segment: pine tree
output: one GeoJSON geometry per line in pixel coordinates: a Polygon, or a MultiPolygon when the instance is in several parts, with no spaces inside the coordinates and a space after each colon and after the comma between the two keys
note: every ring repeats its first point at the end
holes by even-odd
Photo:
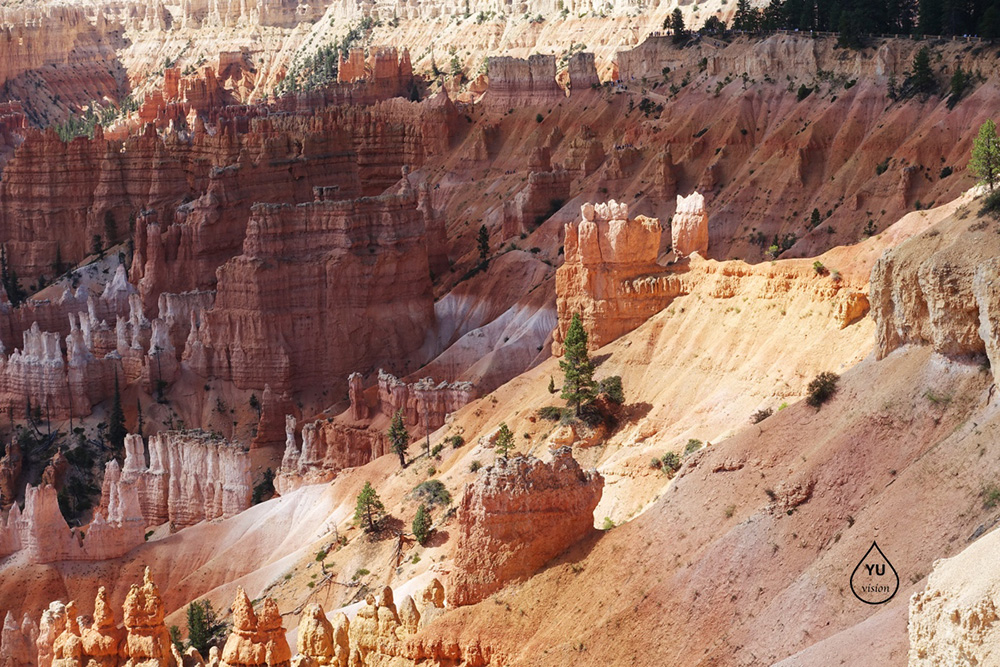
{"type": "Polygon", "coordinates": [[[385,511],[384,506],[375,490],[372,486],[370,482],[366,481],[364,486],[357,498],[354,519],[355,523],[363,524],[366,531],[373,532],[377,530],[379,522],[385,511]]]}
{"type": "Polygon", "coordinates": [[[506,460],[510,452],[513,448],[514,436],[505,422],[500,424],[495,445],[495,450],[500,457],[506,460]]]}
{"type": "Polygon", "coordinates": [[[948,102],[949,109],[952,109],[962,97],[968,84],[968,76],[959,63],[957,65],[950,82],[950,94],[948,102]]]}
{"type": "Polygon", "coordinates": [[[550,381],[548,386],[548,390],[550,394],[552,394],[556,393],[556,388],[554,383],[554,379],[550,376],[550,381]]]}
{"type": "Polygon", "coordinates": [[[669,27],[673,32],[673,41],[676,45],[682,43],[687,37],[687,30],[685,26],[682,13],[679,7],[675,8],[669,20],[669,27]]]}
{"type": "Polygon", "coordinates": [[[929,93],[933,90],[934,84],[933,72],[930,63],[930,53],[928,47],[922,47],[914,57],[912,68],[911,81],[916,92],[929,93]]]}
{"type": "Polygon", "coordinates": [[[412,531],[419,544],[424,545],[431,532],[432,520],[430,514],[427,510],[425,504],[421,503],[418,508],[414,519],[412,523],[412,531]]]}
{"type": "Polygon", "coordinates": [[[403,420],[403,414],[402,410],[398,410],[393,416],[388,433],[391,449],[398,455],[402,469],[406,467],[405,455],[409,444],[409,435],[405,427],[403,420]]]}
{"type": "Polygon", "coordinates": [[[581,406],[593,398],[593,389],[595,384],[593,378],[594,367],[590,360],[587,348],[588,338],[581,321],[579,313],[575,313],[568,328],[564,344],[564,358],[558,362],[561,369],[564,373],[564,379],[561,397],[569,402],[575,409],[576,415],[579,416],[581,406]]]}
{"type": "Polygon", "coordinates": [[[816,227],[820,224],[821,220],[820,211],[815,207],[812,212],[809,225],[811,229],[816,227]]]}
{"type": "Polygon", "coordinates": [[[136,400],[137,416],[137,422],[136,433],[140,436],[142,436],[144,425],[141,404],[138,396],[136,400]]]}
{"type": "Polygon", "coordinates": [[[482,225],[479,230],[477,240],[477,244],[479,252],[479,256],[481,260],[485,260],[489,252],[490,248],[489,241],[490,241],[489,232],[486,226],[482,225]]]}
{"type": "Polygon", "coordinates": [[[980,127],[977,137],[974,139],[971,157],[969,164],[969,170],[977,179],[978,183],[987,185],[992,193],[1000,174],[1000,141],[997,136],[996,125],[991,119],[987,119],[980,127]]]}
{"type": "Polygon", "coordinates": [[[758,31],[760,22],[759,13],[755,8],[751,7],[749,0],[738,0],[737,4],[737,8],[733,18],[732,30],[737,31],[749,32],[753,33],[758,31]]]}
{"type": "Polygon", "coordinates": [[[187,616],[188,636],[187,645],[196,649],[203,655],[207,655],[208,650],[225,634],[226,624],[220,621],[210,601],[206,600],[202,602],[196,601],[189,604],[187,610],[187,616]]]}
{"type": "Polygon", "coordinates": [[[116,458],[121,458],[124,452],[124,442],[127,432],[124,415],[122,407],[118,378],[116,373],[112,408],[109,418],[108,438],[116,458]]]}

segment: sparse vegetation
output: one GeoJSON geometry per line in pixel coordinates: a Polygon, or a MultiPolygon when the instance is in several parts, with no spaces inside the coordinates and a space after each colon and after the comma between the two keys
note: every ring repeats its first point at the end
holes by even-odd
{"type": "Polygon", "coordinates": [[[495,450],[500,458],[506,459],[513,448],[514,440],[514,436],[505,422],[501,423],[496,437],[495,450]]]}
{"type": "Polygon", "coordinates": [[[774,412],[772,408],[765,408],[756,411],[751,417],[751,422],[754,424],[758,424],[766,419],[771,416],[774,412]]]}
{"type": "Polygon", "coordinates": [[[831,372],[824,371],[817,375],[809,384],[807,388],[808,393],[807,402],[812,407],[818,408],[828,401],[836,392],[839,376],[831,372]]]}
{"type": "Polygon", "coordinates": [[[684,450],[684,455],[687,456],[697,451],[702,448],[703,444],[700,440],[692,438],[688,440],[684,450]]]}
{"type": "Polygon", "coordinates": [[[397,454],[402,468],[407,466],[405,457],[409,443],[410,437],[403,422],[403,414],[402,410],[398,410],[393,416],[388,433],[388,437],[392,451],[397,454]]]}
{"type": "Polygon", "coordinates": [[[464,437],[459,434],[455,434],[445,438],[445,442],[449,444],[453,449],[457,449],[462,447],[465,443],[464,437]]]}

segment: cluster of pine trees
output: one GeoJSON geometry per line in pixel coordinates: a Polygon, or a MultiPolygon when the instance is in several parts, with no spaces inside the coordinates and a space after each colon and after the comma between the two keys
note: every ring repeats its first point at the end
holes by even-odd
{"type": "Polygon", "coordinates": [[[789,30],[838,32],[844,46],[857,46],[861,36],[875,34],[952,35],[975,35],[990,39],[1000,37],[1000,0],[847,0],[843,2],[831,0],[773,0],[763,8],[753,8],[748,0],[739,0],[731,26],[732,30],[754,33],[783,29],[789,30]]]}

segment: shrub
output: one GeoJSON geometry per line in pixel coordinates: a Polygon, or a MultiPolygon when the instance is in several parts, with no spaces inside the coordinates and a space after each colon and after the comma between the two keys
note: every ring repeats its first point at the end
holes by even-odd
{"type": "Polygon", "coordinates": [[[315,556],[315,562],[321,562],[325,559],[327,555],[327,551],[324,549],[320,549],[315,556]]]}
{"type": "Polygon", "coordinates": [[[445,440],[445,442],[449,443],[453,449],[457,449],[461,447],[466,443],[462,435],[455,434],[457,435],[448,436],[445,440]]]}
{"type": "Polygon", "coordinates": [[[552,421],[559,421],[563,415],[563,409],[555,406],[546,406],[537,410],[536,414],[540,418],[552,421]]]}
{"type": "Polygon", "coordinates": [[[662,469],[672,476],[681,466],[681,458],[676,452],[668,452],[661,457],[660,462],[662,469]]]}
{"type": "Polygon", "coordinates": [[[941,171],[938,178],[942,179],[946,178],[952,174],[954,170],[949,166],[945,166],[941,171]]]}
{"type": "Polygon", "coordinates": [[[414,495],[425,502],[430,507],[437,505],[448,506],[452,501],[452,497],[441,480],[432,479],[421,483],[414,490],[414,495]]]}
{"type": "Polygon", "coordinates": [[[620,376],[613,376],[604,379],[598,382],[596,394],[605,396],[609,402],[620,405],[624,402],[624,395],[620,376]]]}
{"type": "Polygon", "coordinates": [[[482,463],[478,460],[473,460],[469,466],[469,471],[474,473],[482,468],[482,463]]]}
{"type": "Polygon", "coordinates": [[[839,376],[831,372],[822,372],[809,383],[807,390],[808,390],[807,404],[818,409],[818,408],[829,400],[836,391],[839,376]]]}
{"type": "Polygon", "coordinates": [[[757,411],[752,415],[751,420],[752,424],[757,424],[761,422],[769,417],[773,414],[773,408],[765,408],[757,411]]]}
{"type": "Polygon", "coordinates": [[[1000,489],[995,485],[990,485],[983,488],[980,494],[983,499],[983,508],[988,510],[993,508],[1000,504],[1000,489]]]}
{"type": "Polygon", "coordinates": [[[363,568],[359,568],[354,574],[351,581],[356,581],[362,577],[370,574],[370,570],[363,568]]]}
{"type": "Polygon", "coordinates": [[[805,84],[801,84],[798,89],[797,94],[797,101],[801,102],[813,92],[812,88],[805,86],[805,84]]]}
{"type": "Polygon", "coordinates": [[[615,523],[609,517],[605,517],[602,525],[601,530],[608,531],[615,527],[615,523]]]}
{"type": "Polygon", "coordinates": [[[663,465],[661,459],[657,458],[658,457],[653,457],[650,463],[650,467],[656,469],[662,469],[663,465]]]}
{"type": "Polygon", "coordinates": [[[274,496],[275,490],[273,483],[275,475],[273,469],[268,468],[264,473],[261,481],[254,485],[252,492],[252,497],[251,501],[253,505],[257,504],[274,496]]]}
{"type": "Polygon", "coordinates": [[[544,118],[541,113],[537,113],[535,119],[537,124],[538,123],[542,123],[544,119],[544,118]]]}
{"type": "Polygon", "coordinates": [[[438,458],[444,446],[444,445],[439,443],[432,448],[431,453],[431,457],[438,458]]]}
{"type": "Polygon", "coordinates": [[[817,275],[826,275],[827,271],[826,267],[819,260],[813,261],[813,269],[817,275]]]}
{"type": "Polygon", "coordinates": [[[412,523],[412,531],[419,544],[424,545],[431,532],[432,520],[426,506],[422,502],[418,508],[414,519],[412,523]]]}
{"type": "Polygon", "coordinates": [[[688,440],[686,447],[685,445],[684,455],[686,456],[691,454],[697,451],[701,448],[703,444],[700,440],[692,438],[688,440]]]}
{"type": "Polygon", "coordinates": [[[886,172],[889,166],[890,157],[886,157],[881,163],[877,164],[875,170],[877,175],[881,175],[886,172]]]}
{"type": "Polygon", "coordinates": [[[979,211],[979,216],[988,215],[995,218],[1000,217],[1000,190],[993,191],[984,198],[982,206],[979,211]]]}

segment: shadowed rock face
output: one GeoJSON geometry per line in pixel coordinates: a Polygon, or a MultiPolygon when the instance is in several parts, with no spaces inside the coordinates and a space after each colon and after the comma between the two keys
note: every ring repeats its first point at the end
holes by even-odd
{"type": "Polygon", "coordinates": [[[510,582],[532,575],[547,562],[593,531],[593,512],[599,502],[604,484],[603,477],[595,471],[584,472],[575,460],[569,447],[563,447],[555,452],[552,462],[547,464],[533,457],[520,457],[508,460],[499,460],[466,489],[458,510],[458,540],[455,547],[455,568],[451,576],[449,602],[455,606],[473,604],[484,599],[510,582]]]}

